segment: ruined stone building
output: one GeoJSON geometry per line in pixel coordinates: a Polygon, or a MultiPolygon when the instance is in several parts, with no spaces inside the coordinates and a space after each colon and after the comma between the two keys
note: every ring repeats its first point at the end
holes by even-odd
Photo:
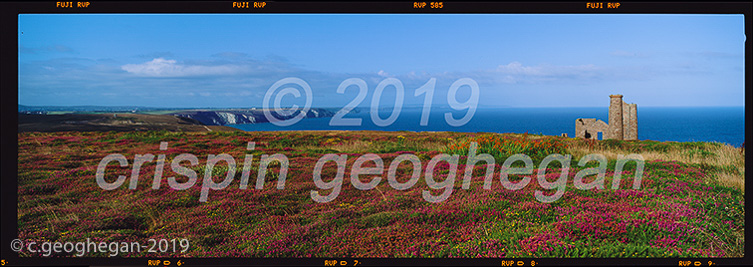
{"type": "Polygon", "coordinates": [[[588,139],[598,139],[598,134],[601,133],[603,139],[632,140],[637,140],[637,104],[626,104],[622,99],[623,95],[610,95],[610,103],[608,117],[609,124],[597,119],[591,118],[586,119],[582,118],[576,119],[575,126],[575,136],[588,139]]]}

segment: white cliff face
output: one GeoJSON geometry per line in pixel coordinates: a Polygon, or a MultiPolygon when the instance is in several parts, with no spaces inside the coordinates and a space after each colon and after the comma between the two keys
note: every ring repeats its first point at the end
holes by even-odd
{"type": "Polygon", "coordinates": [[[291,116],[298,110],[296,109],[276,109],[278,110],[273,111],[281,116],[291,116]]]}
{"type": "Polygon", "coordinates": [[[250,116],[252,117],[247,117],[247,118],[250,124],[251,123],[256,123],[256,117],[250,116]]]}
{"type": "Polygon", "coordinates": [[[231,113],[225,112],[216,112],[216,114],[220,117],[221,117],[224,122],[224,124],[237,124],[236,115],[231,113]]]}
{"type": "MultiPolygon", "coordinates": [[[[259,110],[255,110],[242,111],[225,111],[221,110],[213,111],[190,111],[177,113],[173,115],[194,119],[205,125],[222,125],[233,124],[256,123],[263,123],[268,121],[265,115],[259,110]]],[[[323,109],[310,109],[308,112],[304,113],[304,117],[311,118],[330,117],[334,115],[333,112],[323,109]]],[[[291,117],[301,110],[299,109],[282,109],[276,111],[277,115],[284,117],[291,117]]]]}

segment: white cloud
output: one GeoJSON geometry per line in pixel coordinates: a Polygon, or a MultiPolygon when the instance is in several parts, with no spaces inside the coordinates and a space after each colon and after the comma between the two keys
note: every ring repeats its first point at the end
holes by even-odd
{"type": "Polygon", "coordinates": [[[495,71],[498,72],[507,74],[530,75],[541,75],[542,71],[541,67],[530,67],[523,66],[520,62],[512,62],[507,65],[499,65],[495,71]]]}
{"type": "Polygon", "coordinates": [[[195,76],[218,75],[230,75],[242,72],[245,68],[235,65],[219,65],[215,66],[193,65],[187,65],[177,64],[176,60],[169,60],[162,58],[156,58],[151,61],[140,64],[127,64],[122,66],[121,69],[133,74],[141,76],[158,77],[178,77],[195,76]]]}
{"type": "Polygon", "coordinates": [[[560,65],[562,66],[551,65],[525,66],[519,62],[512,62],[506,65],[500,65],[490,73],[498,78],[495,80],[505,83],[515,83],[525,81],[532,82],[541,81],[564,80],[562,79],[573,80],[596,78],[604,74],[604,69],[591,64],[585,65],[560,65]]]}

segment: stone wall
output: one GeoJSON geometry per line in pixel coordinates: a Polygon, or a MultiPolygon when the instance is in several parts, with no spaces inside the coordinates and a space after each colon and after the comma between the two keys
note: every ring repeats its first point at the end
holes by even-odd
{"type": "Polygon", "coordinates": [[[591,118],[587,119],[580,118],[576,120],[575,136],[584,138],[589,139],[598,139],[598,133],[601,132],[603,136],[607,136],[606,135],[609,129],[608,125],[603,121],[591,118]]]}
{"type": "Polygon", "coordinates": [[[623,95],[610,95],[610,104],[608,116],[608,124],[600,120],[594,119],[586,119],[582,118],[576,119],[575,136],[590,139],[598,139],[598,132],[602,132],[603,139],[632,140],[638,140],[637,129],[637,104],[626,104],[622,99],[623,95]]]}

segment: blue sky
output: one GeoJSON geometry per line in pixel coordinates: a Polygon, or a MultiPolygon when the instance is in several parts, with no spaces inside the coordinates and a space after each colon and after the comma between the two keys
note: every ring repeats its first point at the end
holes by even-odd
{"type": "MultiPolygon", "coordinates": [[[[358,90],[351,88],[341,94],[335,93],[339,84],[349,78],[360,78],[367,82],[368,94],[360,106],[368,106],[378,83],[388,77],[399,79],[405,86],[405,105],[421,105],[424,96],[414,96],[414,91],[432,78],[437,78],[433,102],[435,106],[447,106],[447,90],[454,81],[468,77],[479,83],[480,107],[587,107],[608,106],[609,94],[624,94],[624,101],[642,106],[744,106],[744,17],[740,15],[633,15],[477,14],[473,15],[379,14],[174,14],[117,15],[105,14],[19,14],[19,105],[80,105],[178,107],[257,107],[272,84],[285,77],[300,77],[312,87],[314,107],[342,107],[356,97],[358,90]]],[[[387,87],[380,103],[387,106],[394,104],[394,88],[387,87]]],[[[283,105],[302,104],[303,99],[286,96],[283,105]]],[[[458,102],[468,98],[468,88],[462,87],[457,97],[458,102]]]]}

